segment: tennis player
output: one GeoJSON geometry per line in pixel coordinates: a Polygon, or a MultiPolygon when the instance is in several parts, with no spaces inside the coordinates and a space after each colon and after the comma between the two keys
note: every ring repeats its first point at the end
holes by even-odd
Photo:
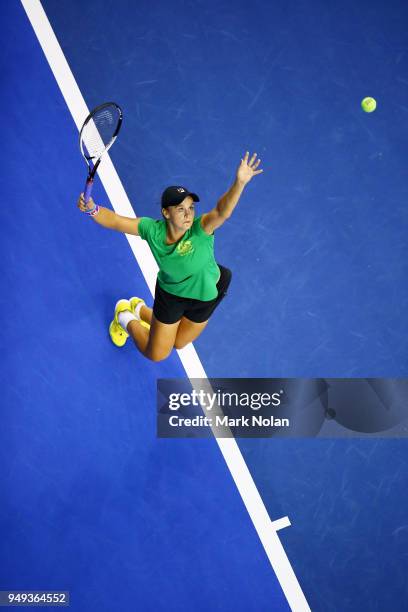
{"type": "Polygon", "coordinates": [[[259,168],[260,160],[255,152],[249,160],[249,151],[239,164],[233,185],[221,198],[211,211],[195,218],[195,203],[199,201],[199,197],[182,186],[170,186],[163,192],[161,203],[163,220],[156,220],[148,217],[132,218],[123,217],[106,208],[96,205],[92,199],[86,204],[81,193],[77,206],[101,226],[128,234],[138,235],[148,242],[159,268],[156,284],[153,310],[140,298],[120,299],[115,306],[114,317],[109,327],[110,337],[116,346],[123,346],[130,335],[140,352],[146,357],[154,361],[164,360],[173,348],[180,349],[196,339],[208,324],[209,318],[226,294],[231,278],[231,271],[216,263],[214,256],[214,233],[231,215],[245,187],[254,176],[264,171],[259,168]]]}

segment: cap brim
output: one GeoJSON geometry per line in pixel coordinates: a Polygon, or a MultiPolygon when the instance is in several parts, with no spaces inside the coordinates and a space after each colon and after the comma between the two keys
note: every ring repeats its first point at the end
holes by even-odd
{"type": "Polygon", "coordinates": [[[181,194],[177,194],[178,197],[170,203],[165,203],[164,205],[162,201],[162,208],[166,208],[170,206],[176,206],[180,204],[186,197],[192,197],[193,201],[195,202],[199,202],[200,200],[197,194],[185,191],[181,196],[181,194]]]}

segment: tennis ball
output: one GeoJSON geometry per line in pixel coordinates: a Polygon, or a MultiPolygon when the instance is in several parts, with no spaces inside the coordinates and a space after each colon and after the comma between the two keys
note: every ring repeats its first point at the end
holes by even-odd
{"type": "Polygon", "coordinates": [[[362,110],[368,113],[374,112],[377,106],[377,103],[375,99],[371,97],[365,97],[361,103],[362,110]]]}

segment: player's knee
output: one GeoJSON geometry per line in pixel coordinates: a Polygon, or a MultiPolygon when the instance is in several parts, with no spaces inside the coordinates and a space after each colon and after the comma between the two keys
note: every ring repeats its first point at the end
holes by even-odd
{"type": "Polygon", "coordinates": [[[184,348],[190,342],[182,340],[178,340],[176,339],[174,346],[174,348],[178,350],[184,348]]]}
{"type": "Polygon", "coordinates": [[[155,362],[159,362],[165,360],[169,355],[171,351],[166,351],[168,352],[162,351],[151,351],[153,352],[149,352],[146,356],[152,361],[155,362]]]}
{"type": "Polygon", "coordinates": [[[148,355],[148,357],[151,361],[155,362],[159,362],[164,360],[165,358],[166,360],[167,355],[164,356],[160,355],[154,354],[152,355],[148,355]]]}

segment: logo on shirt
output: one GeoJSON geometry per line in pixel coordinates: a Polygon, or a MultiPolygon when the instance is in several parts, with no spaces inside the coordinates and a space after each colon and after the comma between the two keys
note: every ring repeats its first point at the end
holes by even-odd
{"type": "Polygon", "coordinates": [[[194,248],[191,241],[189,240],[184,240],[186,241],[181,241],[177,246],[176,252],[181,256],[184,256],[190,254],[194,252],[194,248]]]}

